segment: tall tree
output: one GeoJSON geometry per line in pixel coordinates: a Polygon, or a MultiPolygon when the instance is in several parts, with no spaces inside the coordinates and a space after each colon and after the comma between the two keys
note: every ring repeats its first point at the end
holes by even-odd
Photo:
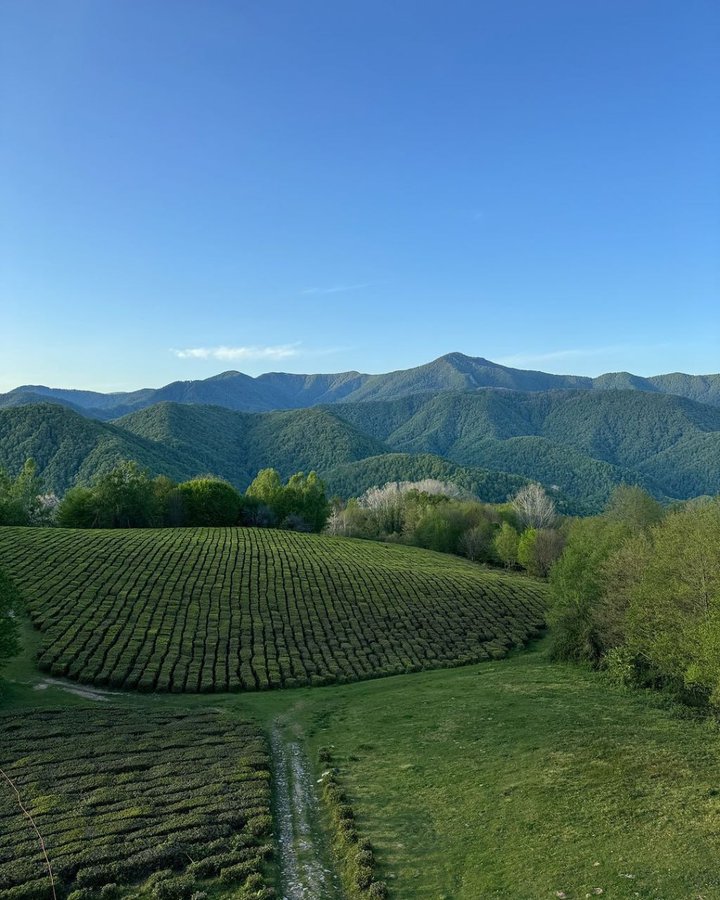
{"type": "Polygon", "coordinates": [[[201,477],[180,484],[177,489],[180,501],[182,524],[189,526],[229,526],[237,524],[242,510],[242,499],[238,491],[228,483],[217,478],[201,477]]]}
{"type": "Polygon", "coordinates": [[[35,462],[31,459],[27,459],[22,468],[15,478],[10,477],[6,470],[0,467],[0,525],[27,525],[39,523],[43,520],[43,506],[41,498],[41,486],[37,475],[35,462]]]}
{"type": "Polygon", "coordinates": [[[598,663],[606,647],[598,615],[607,582],[605,564],[612,553],[618,550],[631,532],[627,526],[597,517],[573,522],[563,554],[550,571],[550,588],[551,602],[548,618],[551,629],[551,653],[555,658],[598,663]]]}
{"type": "Polygon", "coordinates": [[[605,508],[604,514],[609,520],[625,524],[633,528],[641,528],[655,524],[663,518],[664,512],[662,505],[640,486],[623,484],[617,486],[613,491],[605,508]]]}
{"type": "Polygon", "coordinates": [[[248,488],[246,492],[247,496],[254,499],[267,506],[272,508],[275,504],[283,489],[281,479],[279,473],[273,468],[266,468],[259,471],[257,475],[248,488]]]}
{"type": "Polygon", "coordinates": [[[506,521],[503,521],[500,530],[494,539],[493,546],[496,555],[506,568],[511,568],[517,564],[518,560],[519,535],[515,528],[506,521]]]}
{"type": "Polygon", "coordinates": [[[511,504],[523,528],[533,528],[538,529],[551,527],[555,522],[557,515],[554,501],[549,497],[541,485],[537,483],[531,483],[522,488],[512,499],[511,504]]]}

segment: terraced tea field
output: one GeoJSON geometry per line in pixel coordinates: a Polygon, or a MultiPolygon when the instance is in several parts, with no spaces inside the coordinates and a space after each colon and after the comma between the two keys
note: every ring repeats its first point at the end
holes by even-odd
{"type": "Polygon", "coordinates": [[[544,586],[525,577],[489,572],[464,560],[407,547],[259,529],[179,529],[112,531],[4,528],[0,532],[0,563],[23,592],[33,622],[44,632],[38,662],[43,670],[89,683],[149,691],[200,692],[329,684],[480,661],[502,656],[537,632],[544,618],[544,586]]]}
{"type": "Polygon", "coordinates": [[[44,900],[69,895],[75,900],[120,896],[120,889],[132,885],[138,897],[179,898],[217,886],[234,896],[236,890],[253,889],[252,897],[267,896],[262,870],[272,850],[268,753],[257,727],[220,713],[162,713],[114,708],[9,712],[0,715],[0,896],[7,900],[44,900]],[[52,882],[37,833],[41,834],[52,871],[52,882]],[[33,825],[19,804],[31,812],[33,825]]]}

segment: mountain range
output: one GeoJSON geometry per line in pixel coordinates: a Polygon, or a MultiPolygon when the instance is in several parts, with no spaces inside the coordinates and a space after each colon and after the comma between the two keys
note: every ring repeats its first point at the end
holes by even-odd
{"type": "Polygon", "coordinates": [[[24,385],[0,396],[0,408],[46,401],[60,403],[97,419],[112,420],[161,402],[215,405],[238,411],[251,412],[306,408],[314,405],[397,399],[419,393],[499,388],[527,392],[555,390],[584,390],[591,391],[626,390],[675,395],[720,407],[720,375],[692,375],[673,373],[646,378],[625,372],[604,374],[596,378],[554,374],[510,368],[484,359],[451,352],[423,366],[388,373],[371,375],[354,372],[307,375],[280,373],[267,373],[254,378],[236,371],[229,371],[203,380],[177,381],[160,388],[107,394],[97,392],[54,388],[38,385],[24,385]]]}
{"type": "Polygon", "coordinates": [[[537,480],[553,491],[565,512],[586,513],[599,510],[617,483],[639,483],[663,501],[720,493],[720,403],[717,398],[719,376],[662,376],[652,379],[616,375],[590,379],[510,369],[452,353],[422,368],[382,375],[268,375],[253,379],[233,372],[200,382],[177,383],[156,391],[111,395],[37,388],[18,389],[5,395],[0,413],[0,466],[16,472],[28,456],[35,459],[45,487],[60,494],[75,483],[87,483],[122,459],[134,459],[154,473],[180,480],[211,472],[244,489],[260,468],[273,465],[285,478],[296,470],[318,470],[332,493],[353,497],[374,484],[431,477],[449,480],[489,502],[501,502],[528,480],[537,480]],[[283,402],[288,409],[262,411],[231,408],[283,402]],[[112,413],[134,405],[133,411],[109,420],[112,413]],[[164,392],[184,399],[158,399],[164,392]],[[705,403],[684,395],[699,394],[705,403]]]}

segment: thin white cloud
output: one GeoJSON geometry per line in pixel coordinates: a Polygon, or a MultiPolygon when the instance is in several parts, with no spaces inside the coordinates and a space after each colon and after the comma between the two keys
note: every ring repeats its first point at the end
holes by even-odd
{"type": "Polygon", "coordinates": [[[265,346],[226,346],[173,349],[174,355],[181,359],[218,360],[226,361],[249,360],[275,360],[293,357],[298,355],[299,342],[285,345],[265,346]]]}
{"type": "Polygon", "coordinates": [[[338,285],[327,287],[313,287],[304,289],[301,293],[304,295],[324,295],[348,292],[362,289],[371,286],[364,282],[363,284],[342,285],[338,285]]]}
{"type": "Polygon", "coordinates": [[[511,366],[538,364],[568,360],[584,359],[588,357],[605,356],[627,351],[628,347],[618,346],[608,346],[596,348],[580,348],[566,349],[537,354],[516,354],[499,358],[497,362],[502,365],[511,366]]]}
{"type": "Polygon", "coordinates": [[[572,366],[576,374],[588,374],[583,369],[591,368],[595,370],[593,374],[612,371],[627,370],[639,374],[638,370],[653,370],[653,362],[648,365],[647,360],[660,353],[674,348],[668,341],[645,345],[628,343],[595,347],[571,348],[541,353],[521,353],[500,357],[496,361],[503,365],[514,367],[533,367],[556,364],[572,366]]]}

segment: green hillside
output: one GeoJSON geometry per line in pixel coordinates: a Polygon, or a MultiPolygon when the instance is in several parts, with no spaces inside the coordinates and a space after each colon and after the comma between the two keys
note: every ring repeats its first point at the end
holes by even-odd
{"type": "Polygon", "coordinates": [[[509,648],[523,644],[542,625],[545,586],[521,576],[487,572],[470,562],[409,547],[257,529],[179,529],[88,532],[56,529],[5,528],[0,530],[0,564],[18,584],[34,623],[44,633],[38,663],[50,673],[100,685],[179,692],[203,692],[333,683],[466,663],[503,655],[509,648]]]}
{"type": "Polygon", "coordinates": [[[387,453],[382,455],[344,464],[323,472],[323,476],[329,494],[344,497],[359,496],[369,487],[395,481],[417,481],[425,479],[435,479],[445,482],[450,482],[488,503],[503,503],[526,483],[526,479],[508,473],[475,467],[463,467],[431,454],[421,454],[387,453]]]}
{"type": "Polygon", "coordinates": [[[244,491],[261,467],[275,466],[285,478],[299,470],[320,470],[384,452],[385,445],[359,432],[355,427],[322,408],[256,415],[233,412],[223,408],[162,403],[109,424],[92,420],[58,404],[43,403],[0,410],[0,466],[17,473],[28,456],[36,461],[44,489],[61,494],[75,483],[89,483],[95,475],[107,472],[122,459],[135,460],[152,473],[182,480],[209,473],[219,475],[244,491]]]}
{"type": "Polygon", "coordinates": [[[260,468],[275,467],[284,478],[299,470],[314,470],[327,479],[330,492],[350,497],[385,481],[435,477],[449,480],[487,500],[503,500],[524,480],[538,480],[564,499],[567,512],[590,513],[601,509],[615,485],[625,482],[642,485],[659,499],[681,499],[720,493],[720,409],[672,395],[642,391],[554,391],[523,393],[508,390],[478,389],[473,391],[417,394],[405,397],[267,413],[242,413],[219,407],[164,402],[108,423],[90,420],[71,410],[51,403],[0,409],[0,465],[16,473],[26,458],[33,456],[46,489],[61,493],[74,483],[86,483],[124,458],[135,460],[152,472],[181,480],[212,472],[244,490],[260,468]]]}
{"type": "Polygon", "coordinates": [[[335,465],[376,455],[387,450],[382,443],[370,437],[326,408],[256,414],[237,413],[218,407],[163,403],[118,420],[115,424],[130,433],[172,449],[195,461],[199,471],[208,471],[226,478],[239,487],[245,488],[260,468],[275,467],[284,478],[299,470],[325,470],[335,465]]]}
{"type": "MultiPolygon", "coordinates": [[[[314,700],[308,691],[293,707],[315,752],[329,746],[363,831],[377,849],[380,877],[388,880],[390,900],[522,900],[604,898],[612,900],[718,898],[720,887],[717,783],[720,778],[720,739],[716,726],[673,709],[650,692],[613,689],[602,676],[577,666],[550,663],[544,652],[535,650],[500,661],[449,671],[421,673],[412,677],[336,687],[314,700]]],[[[254,708],[291,701],[288,696],[244,697],[254,708]]]]}
{"type": "Polygon", "coordinates": [[[163,473],[175,479],[187,478],[194,474],[192,462],[169,448],[145,439],[113,425],[89,419],[67,408],[54,404],[45,403],[0,410],[0,466],[17,473],[28,456],[35,460],[45,489],[61,494],[76,482],[86,482],[99,473],[107,472],[121,459],[132,459],[156,473],[163,473]]]}
{"type": "Polygon", "coordinates": [[[482,390],[473,392],[417,396],[387,403],[341,404],[333,407],[337,414],[357,426],[365,417],[372,435],[397,451],[412,454],[433,453],[463,466],[478,466],[512,473],[556,486],[583,511],[597,511],[616,483],[641,483],[656,495],[682,498],[720,492],[720,468],[711,461],[720,458],[720,410],[674,396],[632,391],[597,392],[561,391],[534,393],[482,390]]]}

